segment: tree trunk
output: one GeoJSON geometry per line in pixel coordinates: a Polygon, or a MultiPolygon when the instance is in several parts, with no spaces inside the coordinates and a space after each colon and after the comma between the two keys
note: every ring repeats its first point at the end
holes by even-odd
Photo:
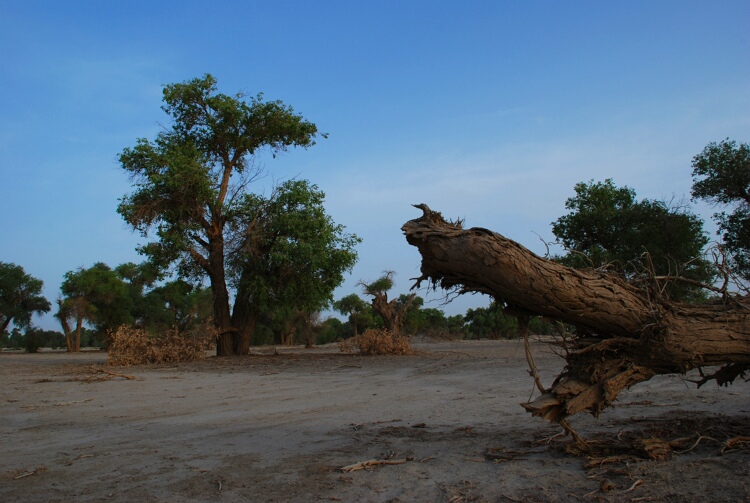
{"type": "Polygon", "coordinates": [[[73,352],[72,333],[68,317],[68,312],[64,309],[62,300],[58,299],[57,304],[58,302],[59,310],[58,315],[55,316],[59,321],[65,337],[66,348],[68,352],[73,352]]]}
{"type": "Polygon", "coordinates": [[[680,373],[706,366],[725,366],[713,374],[704,378],[700,384],[714,378],[720,384],[727,384],[750,369],[750,305],[745,299],[694,305],[672,302],[658,297],[658,288],[639,288],[612,274],[600,271],[572,269],[538,256],[522,246],[498,234],[482,228],[463,229],[460,223],[448,222],[424,205],[416,205],[425,212],[422,217],[408,222],[402,227],[408,242],[418,248],[422,256],[421,275],[415,286],[426,280],[434,287],[487,294],[524,316],[539,315],[573,325],[579,335],[575,349],[566,356],[567,366],[549,389],[533,402],[522,405],[531,413],[557,422],[581,411],[588,411],[596,415],[614,400],[620,391],[657,374],[680,373]]]}
{"type": "Polygon", "coordinates": [[[380,315],[384,322],[385,328],[392,333],[396,334],[401,332],[404,316],[415,296],[411,294],[409,302],[403,305],[399,305],[396,298],[389,302],[387,298],[387,294],[383,292],[375,292],[370,294],[373,296],[372,303],[372,307],[375,312],[380,315]]]}
{"type": "Polygon", "coordinates": [[[285,319],[281,321],[280,328],[280,341],[281,345],[286,346],[290,346],[294,345],[295,341],[295,337],[297,329],[297,325],[298,321],[295,314],[291,314],[285,319]]]}
{"type": "Polygon", "coordinates": [[[217,330],[217,356],[226,356],[234,354],[234,339],[236,332],[232,325],[232,320],[230,314],[229,299],[229,295],[226,283],[223,252],[223,244],[212,243],[212,252],[209,258],[210,266],[208,270],[212,290],[213,300],[214,323],[217,330]]]}
{"type": "Polygon", "coordinates": [[[358,336],[358,325],[357,321],[358,313],[350,313],[349,319],[353,326],[353,336],[356,337],[358,336]]]}
{"type": "Polygon", "coordinates": [[[398,331],[398,321],[395,306],[395,300],[388,303],[387,295],[384,293],[377,292],[372,294],[374,295],[371,304],[374,311],[382,317],[386,329],[392,332],[398,331]]]}
{"type": "Polygon", "coordinates": [[[233,354],[233,338],[235,331],[232,327],[229,309],[229,297],[225,282],[214,282],[212,277],[212,285],[214,305],[214,323],[218,333],[217,338],[217,356],[227,356],[233,354]]]}
{"type": "Polygon", "coordinates": [[[77,316],[76,321],[75,340],[72,351],[75,352],[79,352],[80,348],[81,334],[83,322],[83,315],[79,313],[77,316]]]}
{"type": "Polygon", "coordinates": [[[250,343],[258,320],[258,313],[253,308],[252,301],[249,296],[246,289],[242,287],[242,279],[235,297],[234,307],[232,312],[231,323],[236,330],[234,337],[234,342],[233,347],[236,354],[244,355],[249,354],[250,343]]]}
{"type": "Polygon", "coordinates": [[[237,328],[233,338],[233,346],[234,354],[241,355],[247,355],[250,351],[250,345],[257,321],[257,315],[250,309],[244,309],[238,310],[236,306],[232,318],[232,325],[237,328]]]}

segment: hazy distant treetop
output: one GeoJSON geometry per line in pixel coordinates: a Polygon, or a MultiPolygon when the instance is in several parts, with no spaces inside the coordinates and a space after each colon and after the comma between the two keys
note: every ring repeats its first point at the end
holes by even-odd
{"type": "Polygon", "coordinates": [[[33,314],[42,314],[48,312],[51,307],[49,302],[42,294],[43,282],[25,273],[22,267],[11,263],[0,262],[0,334],[13,322],[15,326],[29,327],[33,314]]]}

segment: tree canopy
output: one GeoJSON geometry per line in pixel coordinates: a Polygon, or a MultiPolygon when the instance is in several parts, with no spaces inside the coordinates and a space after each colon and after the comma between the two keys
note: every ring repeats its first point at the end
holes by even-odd
{"type": "Polygon", "coordinates": [[[43,314],[50,310],[50,303],[42,294],[43,282],[26,273],[22,267],[11,263],[0,262],[0,334],[2,334],[12,322],[19,327],[30,327],[32,314],[43,314]]]}
{"type": "Polygon", "coordinates": [[[139,322],[143,327],[151,332],[164,334],[168,331],[178,334],[185,334],[211,319],[212,311],[211,293],[210,289],[195,285],[179,278],[158,286],[142,295],[142,307],[139,322]]]}
{"type": "Polygon", "coordinates": [[[316,186],[305,180],[292,180],[281,184],[269,199],[254,194],[246,196],[242,222],[231,239],[237,244],[229,260],[231,282],[237,288],[232,322],[240,331],[240,353],[245,351],[254,325],[263,312],[282,318],[305,320],[300,314],[317,312],[330,305],[333,300],[333,291],[344,281],[344,273],[351,270],[358,258],[354,248],[361,240],[355,235],[346,233],[343,226],[335,223],[325,211],[324,204],[325,194],[316,186]]]}
{"type": "MultiPolygon", "coordinates": [[[[576,195],[566,200],[565,207],[570,212],[552,223],[554,235],[569,252],[559,260],[565,264],[574,267],[606,268],[617,271],[631,278],[649,271],[659,277],[679,277],[697,282],[710,283],[714,273],[710,263],[703,258],[703,248],[709,242],[703,231],[703,221],[685,208],[671,206],[664,202],[645,199],[638,201],[634,189],[627,187],[617,187],[610,178],[602,182],[577,183],[575,187],[576,195]]],[[[695,295],[700,295],[700,289],[688,283],[669,283],[665,291],[673,298],[690,298],[695,295]]]]}
{"type": "Polygon", "coordinates": [[[134,311],[134,298],[127,284],[118,273],[106,264],[99,262],[88,268],[81,268],[66,273],[61,287],[62,297],[58,302],[58,311],[56,315],[62,326],[66,336],[66,341],[69,351],[78,351],[80,347],[81,332],[85,321],[93,325],[100,340],[104,340],[108,331],[124,324],[130,325],[135,322],[134,311]],[[75,323],[75,339],[70,324],[71,318],[75,323]]]}
{"type": "Polygon", "coordinates": [[[348,315],[348,322],[352,329],[354,337],[358,335],[359,331],[372,326],[373,322],[373,312],[371,306],[368,304],[356,294],[352,293],[332,303],[332,307],[343,315],[348,315]]]}
{"type": "Polygon", "coordinates": [[[728,207],[731,211],[716,212],[713,216],[718,225],[717,234],[721,235],[726,250],[732,263],[733,270],[746,280],[750,280],[750,145],[733,141],[727,139],[721,142],[708,144],[701,153],[694,157],[692,163],[693,186],[691,192],[694,199],[702,199],[716,205],[728,207]]]}
{"type": "Polygon", "coordinates": [[[165,86],[163,94],[164,110],[171,118],[171,126],[159,133],[154,141],[139,139],[134,147],[123,150],[118,159],[134,183],[134,192],[122,198],[118,211],[131,226],[146,235],[154,231],[157,239],[139,249],[155,264],[164,268],[176,263],[182,276],[209,276],[213,297],[214,321],[219,333],[217,344],[219,355],[234,353],[243,329],[232,324],[225,258],[234,251],[226,249],[228,232],[240,232],[247,219],[248,200],[246,188],[260,174],[254,162],[257,153],[265,147],[274,155],[294,146],[307,147],[314,145],[318,132],[317,127],[299,115],[281,101],[265,102],[261,94],[249,98],[242,93],[231,96],[218,93],[215,79],[208,74],[201,78],[165,86]]]}

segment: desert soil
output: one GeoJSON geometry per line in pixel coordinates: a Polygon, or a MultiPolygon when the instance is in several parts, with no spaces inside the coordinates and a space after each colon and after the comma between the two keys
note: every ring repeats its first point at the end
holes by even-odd
{"type": "MultiPolygon", "coordinates": [[[[696,376],[661,376],[621,394],[616,405],[597,418],[582,414],[571,419],[571,426],[591,444],[589,454],[578,454],[569,436],[557,435],[562,428],[526,414],[520,405],[534,392],[521,341],[420,342],[415,356],[364,357],[341,354],[334,345],[320,348],[264,348],[250,357],[214,358],[176,365],[117,367],[105,365],[107,355],[102,352],[17,354],[0,354],[0,501],[211,502],[275,501],[280,502],[342,501],[347,502],[590,501],[750,501],[750,384],[743,381],[728,388],[707,385],[700,389],[686,380],[696,376]],[[345,473],[341,468],[370,460],[391,462],[345,473]],[[646,454],[644,438],[664,448],[646,454]]],[[[542,340],[532,344],[543,381],[548,385],[564,364],[542,340]]]]}

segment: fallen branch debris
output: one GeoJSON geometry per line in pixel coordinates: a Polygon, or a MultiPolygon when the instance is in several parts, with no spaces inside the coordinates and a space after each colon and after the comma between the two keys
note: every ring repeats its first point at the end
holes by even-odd
{"type": "Polygon", "coordinates": [[[129,380],[136,380],[137,377],[130,375],[109,371],[94,365],[85,368],[86,377],[78,379],[87,382],[96,382],[105,381],[114,378],[121,378],[129,380]]]}
{"type": "Polygon", "coordinates": [[[356,471],[369,469],[375,466],[382,465],[394,465],[403,464],[412,459],[406,457],[405,459],[391,460],[393,459],[383,460],[373,459],[365,461],[360,462],[340,468],[341,471],[345,473],[356,471]]]}
{"type": "Polygon", "coordinates": [[[721,450],[721,454],[724,454],[726,451],[741,448],[746,446],[750,446],[750,436],[737,436],[726,441],[723,445],[721,450]]]}
{"type": "Polygon", "coordinates": [[[632,492],[638,486],[643,483],[643,480],[639,479],[638,479],[626,490],[623,492],[627,493],[632,492]]]}
{"type": "Polygon", "coordinates": [[[572,269],[537,255],[515,242],[484,228],[463,229],[461,222],[448,222],[441,215],[421,203],[422,216],[406,223],[402,228],[408,242],[417,248],[422,256],[421,273],[414,287],[426,280],[432,288],[441,288],[458,293],[476,292],[490,295],[514,314],[524,317],[537,315],[566,324],[574,329],[576,337],[565,341],[567,366],[550,387],[534,400],[523,405],[531,414],[564,424],[565,418],[584,411],[597,415],[614,401],[621,391],[660,374],[681,373],[704,367],[722,367],[703,378],[698,384],[714,379],[719,385],[727,385],[750,370],[750,302],[744,298],[728,298],[701,304],[686,304],[663,298],[657,279],[632,285],[623,278],[607,271],[572,269]]]}
{"type": "Polygon", "coordinates": [[[33,470],[25,472],[14,477],[14,480],[17,480],[25,478],[31,476],[36,475],[47,470],[47,466],[41,466],[33,470]]]}
{"type": "Polygon", "coordinates": [[[91,401],[93,401],[93,398],[87,398],[87,399],[71,401],[69,402],[60,402],[53,405],[58,406],[67,406],[72,405],[78,403],[83,403],[91,401]]]}

